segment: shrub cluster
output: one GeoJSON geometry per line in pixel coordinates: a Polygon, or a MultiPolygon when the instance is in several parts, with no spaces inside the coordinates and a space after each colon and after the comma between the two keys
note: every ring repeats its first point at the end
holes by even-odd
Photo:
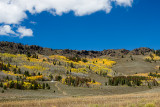
{"type": "Polygon", "coordinates": [[[8,82],[4,85],[2,86],[6,88],[3,89],[10,88],[11,88],[23,90],[28,89],[32,90],[41,89],[45,89],[45,87],[48,89],[50,89],[50,87],[47,83],[46,86],[43,82],[43,84],[41,84],[35,81],[24,82],[23,80],[21,81],[10,81],[8,82]]]}
{"type": "Polygon", "coordinates": [[[38,55],[34,54],[33,53],[32,58],[34,58],[38,59],[38,55]]]}
{"type": "Polygon", "coordinates": [[[55,81],[61,81],[62,77],[59,75],[57,76],[55,76],[55,81]]]}
{"type": "Polygon", "coordinates": [[[77,62],[81,61],[81,58],[77,56],[73,57],[66,57],[70,60],[73,60],[71,61],[77,62]]]}
{"type": "Polygon", "coordinates": [[[158,56],[160,56],[160,50],[157,50],[152,52],[158,56]]]}
{"type": "Polygon", "coordinates": [[[150,76],[160,78],[160,75],[155,73],[151,73],[151,71],[148,76],[150,76]]]}
{"type": "Polygon", "coordinates": [[[9,70],[10,65],[9,62],[6,66],[4,63],[0,63],[0,70],[1,70],[9,71],[10,69],[9,70]]]}
{"type": "Polygon", "coordinates": [[[108,73],[105,71],[100,71],[95,73],[98,74],[98,75],[106,77],[108,73]]]}
{"type": "Polygon", "coordinates": [[[149,63],[153,62],[148,58],[145,59],[146,62],[151,62],[149,63]]]}
{"type": "Polygon", "coordinates": [[[133,85],[140,86],[142,82],[142,80],[148,80],[148,78],[147,77],[139,76],[119,76],[111,78],[109,80],[109,85],[116,86],[121,85],[125,85],[132,86],[133,85]]]}
{"type": "Polygon", "coordinates": [[[88,82],[91,82],[91,79],[89,78],[85,78],[75,77],[69,76],[64,79],[65,84],[71,86],[76,86],[74,87],[81,86],[79,87],[86,85],[88,88],[89,86],[88,82]]]}

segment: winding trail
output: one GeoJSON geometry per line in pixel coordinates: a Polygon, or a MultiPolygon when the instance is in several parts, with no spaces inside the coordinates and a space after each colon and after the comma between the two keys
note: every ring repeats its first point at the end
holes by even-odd
{"type": "Polygon", "coordinates": [[[57,83],[56,81],[55,86],[58,90],[58,91],[62,92],[62,94],[66,96],[67,95],[68,95],[65,91],[61,90],[61,89],[58,85],[58,81],[57,83]]]}

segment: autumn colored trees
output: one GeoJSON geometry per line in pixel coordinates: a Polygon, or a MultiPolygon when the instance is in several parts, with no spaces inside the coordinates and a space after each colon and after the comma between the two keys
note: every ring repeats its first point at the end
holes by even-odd
{"type": "Polygon", "coordinates": [[[158,84],[153,78],[153,80],[147,77],[139,76],[116,76],[118,77],[109,78],[109,80],[108,84],[114,86],[123,85],[134,86],[132,85],[137,86],[141,86],[142,84],[142,82],[143,80],[148,81],[152,80],[152,81],[154,85],[158,85],[158,84]]]}

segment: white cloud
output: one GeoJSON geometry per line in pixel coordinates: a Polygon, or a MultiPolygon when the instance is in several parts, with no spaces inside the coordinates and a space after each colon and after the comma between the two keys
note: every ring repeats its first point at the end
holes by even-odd
{"type": "Polygon", "coordinates": [[[37,22],[31,21],[29,22],[34,25],[38,23],[37,22]]]}
{"type": "Polygon", "coordinates": [[[23,9],[18,6],[19,5],[14,4],[10,3],[12,4],[8,4],[9,0],[0,0],[0,23],[11,24],[17,24],[21,22],[19,21],[21,21],[25,18],[27,17],[26,14],[23,9]]]}
{"type": "Polygon", "coordinates": [[[132,6],[132,4],[133,0],[112,0],[114,1],[118,4],[116,5],[125,6],[132,6]]]}
{"type": "Polygon", "coordinates": [[[17,31],[17,33],[21,34],[20,35],[20,38],[27,37],[29,37],[33,36],[33,31],[31,29],[27,29],[24,27],[19,27],[17,31]]]}
{"type": "Polygon", "coordinates": [[[11,28],[9,25],[2,25],[4,26],[0,26],[0,35],[4,35],[8,36],[10,34],[15,34],[15,33],[11,28]]]}
{"type": "Polygon", "coordinates": [[[16,32],[13,31],[10,25],[2,25],[4,26],[0,26],[0,35],[11,36],[18,37],[22,38],[27,36],[28,37],[34,36],[33,35],[33,31],[31,29],[27,29],[27,28],[21,26],[17,28],[16,32]]]}
{"type": "Polygon", "coordinates": [[[26,11],[27,11],[32,14],[40,13],[43,11],[47,11],[53,14],[54,15],[62,15],[63,13],[67,13],[71,11],[72,11],[78,16],[88,15],[98,11],[104,11],[107,13],[111,12],[112,6],[111,4],[114,3],[117,5],[122,6],[132,6],[132,4],[133,0],[0,0],[0,24],[16,24],[20,25],[23,20],[27,18],[27,16],[26,11]]]}

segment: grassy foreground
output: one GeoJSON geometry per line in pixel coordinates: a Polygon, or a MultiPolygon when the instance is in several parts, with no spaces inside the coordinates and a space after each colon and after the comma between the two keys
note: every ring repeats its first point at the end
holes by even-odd
{"type": "Polygon", "coordinates": [[[0,102],[0,106],[3,107],[159,107],[160,105],[160,93],[142,93],[140,94],[129,94],[119,95],[103,96],[99,96],[81,97],[77,97],[59,98],[55,99],[41,100],[36,100],[18,101],[12,101],[0,102]]]}

